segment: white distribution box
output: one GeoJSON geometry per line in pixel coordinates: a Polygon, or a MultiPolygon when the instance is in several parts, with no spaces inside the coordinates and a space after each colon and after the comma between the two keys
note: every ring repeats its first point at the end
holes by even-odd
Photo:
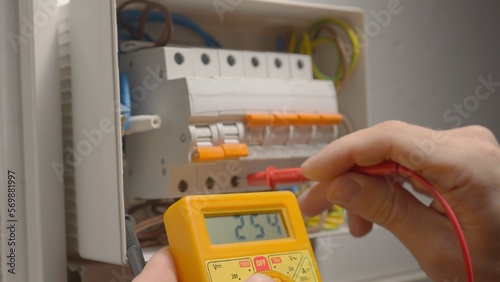
{"type": "Polygon", "coordinates": [[[267,166],[286,167],[298,166],[308,156],[335,137],[335,126],[301,125],[296,121],[310,118],[313,122],[328,114],[336,113],[339,107],[349,116],[357,129],[367,126],[366,95],[366,57],[362,49],[357,67],[337,106],[333,84],[327,81],[318,82],[294,75],[289,55],[279,54],[289,65],[288,73],[278,78],[270,78],[275,74],[260,72],[246,76],[245,51],[261,53],[275,51],[272,42],[284,32],[305,30],[317,20],[330,17],[343,19],[355,28],[364,28],[363,12],[358,9],[345,7],[270,0],[248,0],[233,11],[226,11],[223,22],[214,10],[212,1],[188,0],[163,1],[173,13],[187,16],[209,32],[228,50],[217,50],[219,61],[219,76],[203,72],[195,67],[199,63],[191,48],[199,45],[175,42],[179,47],[155,48],[156,54],[149,50],[141,50],[127,55],[130,60],[119,63],[115,1],[89,0],[71,0],[71,51],[68,57],[71,62],[71,88],[72,110],[68,114],[73,126],[64,132],[73,133],[73,143],[78,145],[88,142],[84,133],[98,128],[104,122],[112,125],[113,132],[105,133],[102,141],[74,167],[74,186],[66,185],[67,195],[74,195],[67,212],[72,232],[69,242],[83,258],[112,263],[125,263],[124,199],[135,196],[149,199],[181,196],[187,193],[208,193],[264,189],[247,187],[244,180],[247,173],[261,170],[267,166]],[[137,103],[132,105],[132,114],[159,115],[162,121],[160,129],[127,136],[123,142],[120,125],[120,93],[119,72],[129,72],[132,99],[137,103]],[[137,77],[132,71],[143,73],[137,77]],[[258,124],[259,117],[266,122],[258,124]],[[206,161],[208,155],[214,159],[206,161]]]}

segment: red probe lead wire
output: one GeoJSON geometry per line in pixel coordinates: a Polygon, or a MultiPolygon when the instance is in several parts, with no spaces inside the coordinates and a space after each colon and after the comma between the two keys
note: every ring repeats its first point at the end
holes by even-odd
{"type": "MultiPolygon", "coordinates": [[[[362,167],[358,166],[354,167],[352,171],[368,175],[376,176],[380,176],[392,174],[400,174],[409,177],[423,185],[438,201],[443,208],[454,229],[458,239],[466,271],[467,281],[474,282],[473,269],[469,251],[467,243],[459,222],[451,207],[440,193],[430,182],[420,175],[412,170],[392,161],[388,161],[377,165],[362,167]]],[[[247,175],[247,184],[253,186],[260,186],[266,184],[274,190],[276,185],[280,184],[305,182],[306,178],[302,174],[300,168],[294,168],[283,170],[276,169],[270,167],[265,171],[247,175]],[[285,175],[287,177],[280,178],[285,175]]]]}

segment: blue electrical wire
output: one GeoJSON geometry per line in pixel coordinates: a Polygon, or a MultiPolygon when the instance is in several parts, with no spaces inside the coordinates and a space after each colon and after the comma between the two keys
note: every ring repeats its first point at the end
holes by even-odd
{"type": "Polygon", "coordinates": [[[287,51],[286,50],[286,47],[285,38],[283,34],[279,34],[277,38],[277,41],[278,51],[283,52],[287,51]]]}
{"type": "MultiPolygon", "coordinates": [[[[123,29],[124,27],[122,24],[118,23],[118,29],[120,33],[118,37],[120,41],[121,40],[125,41],[128,40],[135,40],[134,36],[129,33],[128,31],[126,32],[120,32],[120,29],[123,29]]],[[[144,32],[144,39],[147,41],[154,42],[154,40],[148,33],[144,32]]],[[[132,29],[133,33],[137,31],[137,27],[130,25],[129,28],[132,29]]]]}
{"type": "Polygon", "coordinates": [[[175,15],[174,13],[173,17],[173,21],[175,25],[176,24],[183,26],[192,30],[196,32],[200,35],[207,46],[212,47],[221,48],[221,45],[217,40],[195,23],[187,18],[180,15],[175,15]]]}
{"type": "Polygon", "coordinates": [[[132,102],[131,104],[130,86],[127,74],[125,73],[120,73],[119,79],[120,85],[120,97],[121,109],[121,113],[125,118],[126,120],[123,126],[125,130],[128,129],[130,122],[131,112],[132,102]]]}
{"type": "MultiPolygon", "coordinates": [[[[173,14],[172,16],[172,20],[174,24],[182,26],[192,30],[199,34],[202,39],[206,45],[210,47],[221,48],[221,45],[216,39],[194,22],[187,18],[181,15],[173,14]]],[[[142,12],[137,10],[129,10],[124,12],[123,10],[122,15],[124,19],[129,22],[138,22],[140,18],[142,12]]],[[[148,21],[153,22],[163,22],[166,20],[164,15],[159,12],[151,12],[148,16],[148,21]]]]}

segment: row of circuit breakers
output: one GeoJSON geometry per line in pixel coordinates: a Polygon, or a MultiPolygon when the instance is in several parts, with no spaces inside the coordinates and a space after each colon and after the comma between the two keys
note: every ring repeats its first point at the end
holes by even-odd
{"type": "Polygon", "coordinates": [[[158,115],[161,119],[161,125],[158,129],[128,136],[125,140],[125,155],[124,178],[126,193],[131,196],[148,199],[178,198],[190,194],[222,193],[265,190],[269,187],[253,187],[246,184],[246,176],[271,166],[278,168],[295,167],[336,138],[338,125],[343,117],[339,115],[334,82],[313,79],[311,58],[307,55],[196,48],[164,47],[147,49],[120,55],[120,71],[128,75],[132,103],[132,115],[158,115]]]}

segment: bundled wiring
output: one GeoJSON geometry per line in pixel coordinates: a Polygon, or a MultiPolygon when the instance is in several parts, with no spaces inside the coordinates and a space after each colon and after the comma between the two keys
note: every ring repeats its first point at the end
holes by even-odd
{"type": "Polygon", "coordinates": [[[141,203],[134,204],[127,209],[127,212],[134,215],[138,222],[134,229],[141,246],[141,247],[145,247],[167,245],[168,243],[165,230],[162,223],[163,223],[162,216],[170,203],[165,202],[158,200],[148,200],[141,203]]]}
{"type": "Polygon", "coordinates": [[[162,214],[147,219],[140,222],[135,226],[135,231],[138,237],[141,242],[141,246],[144,247],[163,245],[167,244],[165,228],[163,226],[163,216],[162,214]]]}
{"type": "Polygon", "coordinates": [[[158,225],[163,224],[163,215],[158,215],[140,222],[135,226],[135,232],[138,233],[139,233],[147,229],[158,225]]]}
{"type": "Polygon", "coordinates": [[[313,37],[314,39],[310,47],[314,50],[314,49],[322,44],[328,44],[330,43],[337,47],[338,52],[339,51],[342,63],[343,64],[339,64],[336,76],[332,78],[325,74],[317,67],[313,67],[313,71],[316,77],[326,80],[333,80],[336,82],[336,86],[337,92],[341,93],[344,87],[348,77],[349,62],[349,58],[347,52],[344,41],[332,27],[325,25],[319,27],[315,32],[313,37]],[[333,38],[325,37],[319,37],[322,31],[327,31],[333,38]]]}
{"type": "Polygon", "coordinates": [[[311,26],[302,36],[300,41],[297,45],[298,40],[296,32],[290,35],[288,47],[288,52],[292,53],[297,51],[300,53],[310,55],[313,60],[313,70],[314,76],[318,79],[331,80],[335,83],[337,91],[340,95],[349,76],[352,75],[359,60],[360,50],[359,38],[355,32],[348,24],[341,20],[337,19],[325,19],[319,21],[311,26]],[[315,54],[314,50],[324,44],[333,45],[339,54],[341,63],[338,66],[335,75],[330,76],[321,71],[314,59],[315,54]],[[341,29],[346,35],[349,41],[347,44],[342,37],[337,33],[335,27],[341,29]],[[327,32],[330,36],[321,36],[323,32],[327,32]],[[351,54],[349,57],[349,51],[351,54]]]}
{"type": "Polygon", "coordinates": [[[151,38],[145,31],[150,13],[154,10],[158,10],[163,17],[164,27],[159,37],[154,42],[154,46],[165,46],[170,40],[173,33],[173,23],[172,16],[168,8],[161,4],[150,0],[129,0],[120,5],[117,9],[117,16],[119,25],[128,31],[128,32],[134,40],[143,41],[151,38]],[[144,8],[139,12],[138,21],[138,27],[134,28],[126,19],[124,15],[126,7],[133,4],[145,4],[144,8]]]}
{"type": "MultiPolygon", "coordinates": [[[[208,47],[221,48],[221,44],[211,35],[203,29],[197,24],[191,20],[181,15],[173,14],[171,18],[172,23],[189,29],[195,32],[201,37],[203,41],[208,47]]],[[[141,21],[143,12],[136,10],[121,11],[122,20],[128,23],[135,23],[141,21]]],[[[154,11],[147,14],[147,21],[152,22],[165,22],[167,19],[163,13],[154,11]]]]}
{"type": "Polygon", "coordinates": [[[348,24],[343,21],[339,19],[324,19],[319,21],[310,27],[308,31],[309,34],[313,34],[319,28],[326,25],[331,25],[339,27],[344,31],[348,38],[350,42],[349,43],[352,48],[351,53],[352,51],[348,72],[350,76],[353,73],[359,60],[360,52],[360,44],[359,39],[356,33],[348,24]]]}

